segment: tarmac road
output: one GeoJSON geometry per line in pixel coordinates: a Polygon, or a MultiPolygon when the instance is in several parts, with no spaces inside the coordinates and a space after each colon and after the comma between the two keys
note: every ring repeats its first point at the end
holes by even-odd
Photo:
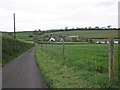
{"type": "Polygon", "coordinates": [[[46,84],[45,84],[39,69],[38,68],[35,61],[34,56],[34,48],[31,49],[26,52],[22,54],[18,57],[6,65],[2,68],[2,88],[47,88],[46,84]]]}

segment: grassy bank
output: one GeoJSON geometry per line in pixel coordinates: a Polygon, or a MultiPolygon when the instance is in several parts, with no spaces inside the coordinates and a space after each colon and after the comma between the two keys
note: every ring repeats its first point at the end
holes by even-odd
{"type": "Polygon", "coordinates": [[[16,57],[20,55],[22,53],[26,51],[34,46],[33,43],[28,43],[24,41],[24,42],[20,40],[15,39],[11,37],[6,34],[3,34],[2,37],[2,66],[3,66],[12,60],[16,57]]]}
{"type": "MultiPolygon", "coordinates": [[[[70,88],[68,87],[77,88],[104,88],[117,87],[118,82],[118,52],[115,52],[115,80],[111,85],[108,80],[108,45],[106,44],[99,44],[101,45],[93,44],[82,44],[80,45],[66,45],[65,48],[65,61],[63,58],[62,50],[62,46],[60,45],[43,45],[42,48],[38,46],[35,52],[37,64],[39,65],[40,69],[41,69],[46,81],[50,87],[55,88],[70,88]]],[[[116,44],[115,46],[115,50],[118,50],[118,48],[116,44]]]]}

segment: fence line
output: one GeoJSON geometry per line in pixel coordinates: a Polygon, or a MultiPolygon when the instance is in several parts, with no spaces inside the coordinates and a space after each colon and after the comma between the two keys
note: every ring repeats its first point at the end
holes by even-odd
{"type": "MultiPolygon", "coordinates": [[[[109,44],[106,44],[106,48],[104,49],[97,50],[100,52],[108,52],[108,57],[109,55],[108,60],[108,74],[109,80],[110,82],[114,80],[114,75],[115,75],[114,71],[115,73],[114,68],[114,52],[120,52],[120,50],[113,50],[115,49],[114,46],[114,39],[113,38],[109,38],[109,44]]],[[[63,59],[64,61],[65,59],[65,46],[66,46],[63,40],[61,45],[60,43],[61,47],[62,45],[62,51],[61,51],[63,59]]],[[[51,48],[49,48],[51,52],[51,53],[56,52],[52,49],[54,49],[54,45],[57,45],[52,43],[50,44],[51,46],[51,48]]],[[[87,51],[88,50],[92,50],[92,51],[97,49],[93,49],[87,48],[88,49],[84,48],[86,49],[80,49],[78,50],[83,50],[87,51]]],[[[48,50],[47,46],[48,46],[46,42],[46,46],[45,49],[47,53],[47,48],[48,50]]],[[[54,57],[52,54],[52,59],[54,57]]],[[[40,48],[43,49],[43,47],[40,48]]],[[[97,44],[96,43],[96,45],[97,45],[97,44]]],[[[41,46],[42,46],[42,45],[41,44],[41,46]]],[[[99,49],[99,48],[98,47],[98,49],[99,49]]],[[[95,61],[95,63],[96,63],[96,62],[95,61]]]]}

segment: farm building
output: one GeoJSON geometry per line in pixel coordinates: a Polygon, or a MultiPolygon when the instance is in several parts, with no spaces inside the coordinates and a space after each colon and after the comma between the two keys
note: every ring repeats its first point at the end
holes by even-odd
{"type": "Polygon", "coordinates": [[[55,42],[56,41],[55,38],[50,38],[50,40],[48,41],[55,42]]]}
{"type": "Polygon", "coordinates": [[[65,37],[65,41],[72,41],[70,42],[75,41],[79,41],[80,39],[79,35],[75,35],[71,36],[67,36],[65,37]]]}
{"type": "MultiPolygon", "coordinates": [[[[108,44],[110,42],[108,41],[96,41],[96,44],[108,44]]],[[[118,41],[114,41],[114,44],[118,44],[120,42],[118,41]]]]}
{"type": "Polygon", "coordinates": [[[54,41],[59,42],[63,41],[60,39],[64,39],[64,41],[69,42],[76,42],[80,41],[80,36],[78,35],[67,36],[67,35],[56,36],[54,35],[55,36],[51,37],[49,41],[54,41]]]}
{"type": "Polygon", "coordinates": [[[114,41],[115,44],[118,44],[120,42],[118,41],[114,41]]]}

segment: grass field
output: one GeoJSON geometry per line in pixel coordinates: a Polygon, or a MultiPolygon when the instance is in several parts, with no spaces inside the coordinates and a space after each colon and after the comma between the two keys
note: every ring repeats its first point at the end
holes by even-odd
{"type": "MultiPolygon", "coordinates": [[[[68,87],[75,88],[102,88],[117,87],[118,85],[118,52],[115,52],[115,80],[112,84],[108,82],[108,45],[106,44],[85,44],[77,45],[73,44],[75,45],[65,45],[65,61],[63,58],[62,50],[62,46],[60,45],[48,45],[38,46],[35,52],[36,57],[36,61],[38,65],[41,69],[45,79],[49,87],[56,88],[70,88],[68,87]]],[[[118,46],[116,44],[115,46],[115,50],[118,50],[118,46]]]]}
{"type": "Polygon", "coordinates": [[[16,35],[17,38],[20,39],[28,41],[33,41],[33,37],[30,36],[33,36],[33,32],[31,31],[25,31],[23,32],[17,32],[16,35]]]}
{"type": "Polygon", "coordinates": [[[47,33],[47,35],[52,35],[50,34],[59,36],[62,35],[79,35],[80,37],[89,38],[107,38],[113,36],[111,37],[117,38],[118,36],[118,30],[81,30],[77,31],[62,31],[50,33],[47,33]]]}
{"type": "MultiPolygon", "coordinates": [[[[100,38],[108,38],[112,36],[112,37],[117,38],[118,38],[118,30],[81,30],[77,31],[60,31],[62,32],[58,31],[60,32],[46,33],[50,38],[52,34],[54,36],[69,35],[67,36],[72,35],[78,35],[83,38],[97,38],[95,39],[100,38]]],[[[33,41],[33,39],[34,36],[32,31],[26,31],[22,32],[17,32],[16,35],[18,39],[20,39],[28,41],[33,41]],[[31,37],[32,35],[33,37],[31,37]]]]}
{"type": "Polygon", "coordinates": [[[6,34],[3,34],[2,37],[2,66],[3,66],[12,60],[16,57],[20,55],[22,53],[26,51],[34,46],[33,43],[29,43],[25,41],[15,39],[11,37],[6,34]]]}

